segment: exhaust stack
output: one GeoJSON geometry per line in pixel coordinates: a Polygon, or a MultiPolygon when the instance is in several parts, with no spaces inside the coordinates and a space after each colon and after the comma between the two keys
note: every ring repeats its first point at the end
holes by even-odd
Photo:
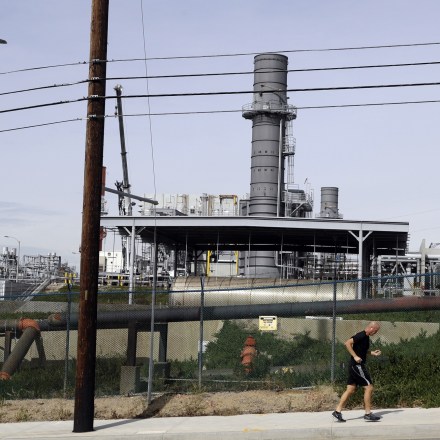
{"type": "MultiPolygon", "coordinates": [[[[242,116],[246,119],[252,120],[252,140],[250,196],[247,215],[277,217],[284,216],[283,192],[284,186],[284,144],[286,129],[286,122],[296,118],[296,111],[295,107],[288,105],[286,92],[287,86],[287,72],[288,58],[284,55],[268,53],[255,56],[254,61],[254,88],[253,103],[244,106],[242,116]]],[[[279,277],[279,271],[272,251],[257,251],[249,253],[244,269],[244,274],[253,277],[279,277]]]]}

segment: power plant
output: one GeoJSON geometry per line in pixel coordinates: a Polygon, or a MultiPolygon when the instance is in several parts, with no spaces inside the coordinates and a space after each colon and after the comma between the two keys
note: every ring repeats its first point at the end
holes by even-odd
{"type": "MultiPolygon", "coordinates": [[[[131,243],[123,252],[126,258],[123,270],[127,285],[133,286],[152,279],[156,264],[158,275],[171,274],[176,288],[184,283],[186,289],[193,287],[191,282],[181,280],[189,276],[204,274],[209,277],[234,278],[233,284],[245,279],[262,279],[270,285],[274,279],[281,280],[298,279],[316,281],[336,278],[343,279],[358,279],[383,273],[386,268],[377,266],[384,260],[378,257],[386,255],[398,258],[407,254],[408,223],[355,220],[344,220],[339,210],[339,188],[331,186],[321,188],[320,211],[312,218],[314,196],[309,184],[304,190],[294,182],[294,160],[296,144],[292,125],[297,116],[296,108],[288,103],[287,90],[288,58],[282,54],[266,53],[254,57],[253,102],[243,105],[241,117],[252,122],[250,165],[250,192],[244,196],[232,194],[170,194],[157,196],[158,206],[144,203],[139,216],[121,215],[115,218],[104,214],[101,218],[101,226],[107,229],[107,238],[117,235],[122,237],[122,242],[131,243]],[[154,249],[154,229],[159,241],[154,249]]],[[[106,256],[112,258],[112,254],[103,249],[102,258],[102,272],[107,272],[106,256]]],[[[368,296],[369,292],[357,290],[352,296],[359,299],[368,296]]]]}
{"type": "MultiPolygon", "coordinates": [[[[250,167],[250,188],[248,194],[167,194],[135,196],[129,182],[122,108],[122,86],[116,86],[117,100],[117,113],[120,131],[123,180],[115,183],[118,191],[105,187],[105,167],[103,171],[103,184],[101,222],[100,284],[133,286],[151,284],[155,275],[160,283],[187,290],[198,284],[197,276],[203,274],[216,280],[217,285],[249,285],[248,280],[259,280],[267,285],[294,280],[313,282],[337,279],[354,280],[372,276],[403,273],[425,274],[439,263],[440,253],[436,246],[422,244],[418,253],[409,253],[407,248],[409,224],[405,222],[387,222],[344,219],[339,210],[339,191],[345,190],[330,185],[321,188],[319,211],[313,217],[314,203],[314,192],[309,182],[303,189],[294,180],[294,164],[296,141],[293,135],[293,124],[297,117],[297,109],[288,103],[287,88],[288,58],[283,54],[267,53],[254,56],[253,101],[242,106],[242,117],[252,122],[250,149],[250,162],[242,167],[250,167]],[[105,192],[118,193],[119,216],[109,216],[106,207],[105,192]],[[133,214],[133,199],[141,200],[139,215],[133,214]],[[154,196],[157,200],[156,206],[151,203],[154,196]]],[[[4,254],[0,264],[0,268],[5,278],[25,278],[36,267],[33,260],[19,265],[18,256],[4,254]]],[[[359,299],[370,296],[371,292],[352,287],[347,291],[351,297],[359,299]]]]}
{"type": "MultiPolygon", "coordinates": [[[[293,122],[297,117],[296,108],[288,103],[287,90],[288,57],[278,54],[260,54],[254,58],[253,101],[242,108],[242,118],[252,121],[250,160],[250,192],[244,196],[233,194],[168,194],[135,196],[129,183],[122,113],[122,88],[117,85],[117,112],[120,128],[123,181],[116,183],[117,191],[105,188],[105,168],[101,187],[118,195],[119,216],[109,216],[106,207],[105,192],[102,193],[100,234],[101,242],[99,284],[128,287],[130,305],[135,287],[157,282],[168,287],[167,306],[158,310],[148,306],[128,311],[121,307],[97,313],[97,324],[100,329],[128,329],[127,353],[133,361],[121,375],[121,384],[135,370],[137,330],[159,332],[158,362],[167,364],[168,323],[201,321],[202,301],[206,311],[205,320],[252,319],[268,314],[285,317],[332,314],[338,297],[338,313],[356,313],[389,310],[435,310],[440,308],[437,277],[431,277],[427,286],[424,273],[440,269],[440,246],[422,244],[418,253],[407,252],[409,223],[344,219],[339,210],[339,188],[332,186],[321,187],[319,212],[313,217],[314,197],[310,184],[301,189],[294,179],[294,162],[296,143],[293,133],[293,122]],[[381,276],[402,274],[410,275],[389,287],[381,276]],[[140,215],[133,215],[133,199],[142,200],[140,215]],[[201,274],[207,294],[202,300],[201,274]],[[436,298],[423,298],[432,292],[436,298]],[[382,301],[369,301],[380,296],[382,301]],[[358,282],[367,277],[369,282],[358,282]]],[[[5,332],[23,333],[12,354],[4,363],[0,378],[9,379],[19,367],[34,340],[44,358],[39,331],[78,330],[80,313],[67,311],[38,321],[26,319],[4,321],[5,332]]],[[[9,278],[16,277],[16,288],[27,276],[37,279],[46,274],[39,286],[51,281],[61,267],[61,259],[54,254],[46,258],[29,257],[21,264],[15,252],[5,251],[0,262],[0,273],[9,278]]],[[[0,282],[0,300],[9,296],[0,282]]],[[[27,301],[36,289],[17,298],[27,301]]]]}

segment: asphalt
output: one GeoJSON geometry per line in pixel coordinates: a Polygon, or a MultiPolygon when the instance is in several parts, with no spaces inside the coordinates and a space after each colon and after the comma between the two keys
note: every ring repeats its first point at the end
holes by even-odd
{"type": "Polygon", "coordinates": [[[329,412],[306,413],[262,414],[255,415],[160,418],[119,420],[95,420],[93,432],[73,433],[73,421],[9,423],[0,424],[0,440],[35,439],[104,439],[108,440],[127,439],[168,440],[254,440],[357,439],[417,440],[424,439],[440,439],[440,408],[428,409],[413,408],[411,409],[396,409],[376,410],[374,413],[383,417],[379,422],[368,422],[363,419],[363,411],[357,410],[344,412],[346,423],[335,422],[329,412]]]}

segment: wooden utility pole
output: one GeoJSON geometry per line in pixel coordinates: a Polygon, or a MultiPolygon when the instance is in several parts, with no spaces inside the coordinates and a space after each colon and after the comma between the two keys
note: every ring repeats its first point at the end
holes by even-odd
{"type": "Polygon", "coordinates": [[[95,380],[97,312],[97,300],[99,265],[100,220],[101,206],[101,177],[103,161],[104,128],[107,48],[108,20],[109,0],[92,0],[89,76],[86,139],[84,177],[80,277],[80,293],[77,358],[74,416],[74,425],[73,432],[86,432],[93,431],[95,380]]]}

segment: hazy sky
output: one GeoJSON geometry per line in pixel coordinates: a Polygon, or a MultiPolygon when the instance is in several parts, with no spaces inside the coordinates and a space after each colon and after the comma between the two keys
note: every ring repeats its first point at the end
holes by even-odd
{"type": "MultiPolygon", "coordinates": [[[[225,0],[216,2],[204,0],[110,0],[108,60],[107,78],[191,73],[252,72],[254,53],[288,51],[289,69],[301,69],[440,61],[440,45],[354,50],[293,52],[299,49],[319,49],[440,42],[440,1],[372,0],[365,2],[342,0],[225,0]],[[193,58],[139,61],[126,61],[144,58],[144,45],[148,58],[198,56],[193,58]],[[211,55],[250,53],[247,56],[205,57],[211,55]]],[[[410,250],[417,250],[423,237],[428,243],[440,241],[438,165],[440,140],[439,103],[319,109],[301,109],[309,106],[440,100],[439,86],[424,86],[335,91],[289,92],[289,102],[299,108],[293,130],[296,138],[295,181],[302,188],[306,178],[315,193],[315,214],[320,211],[320,189],[324,186],[339,186],[339,208],[345,219],[360,220],[408,221],[410,225],[410,250]]],[[[85,132],[86,120],[5,132],[1,130],[86,117],[86,101],[67,104],[0,113],[0,135],[2,187],[0,197],[0,246],[16,247],[16,242],[2,237],[9,234],[21,240],[22,254],[55,253],[79,267],[79,255],[74,254],[80,245],[85,132]]],[[[249,93],[223,96],[123,99],[130,182],[133,194],[173,193],[248,194],[250,179],[251,122],[242,118],[240,111],[223,113],[157,116],[129,116],[149,113],[237,110],[253,100],[249,93]]],[[[88,67],[91,1],[25,0],[12,2],[3,0],[1,4],[0,37],[9,43],[0,47],[0,110],[78,99],[87,96],[88,67]],[[80,84],[19,93],[7,93],[38,87],[75,83],[80,84]],[[66,64],[74,65],[41,69],[34,68],[66,64]]],[[[440,65],[419,66],[288,73],[289,89],[439,82],[440,65]]],[[[114,85],[121,84],[125,95],[252,90],[253,74],[163,79],[108,79],[106,95],[114,95],[114,85]]],[[[106,121],[104,164],[107,168],[107,186],[114,187],[115,180],[122,180],[118,120],[110,116],[106,121]]],[[[108,194],[106,203],[111,214],[117,214],[117,196],[108,194]]],[[[107,99],[106,115],[114,115],[115,99],[107,99]]]]}

